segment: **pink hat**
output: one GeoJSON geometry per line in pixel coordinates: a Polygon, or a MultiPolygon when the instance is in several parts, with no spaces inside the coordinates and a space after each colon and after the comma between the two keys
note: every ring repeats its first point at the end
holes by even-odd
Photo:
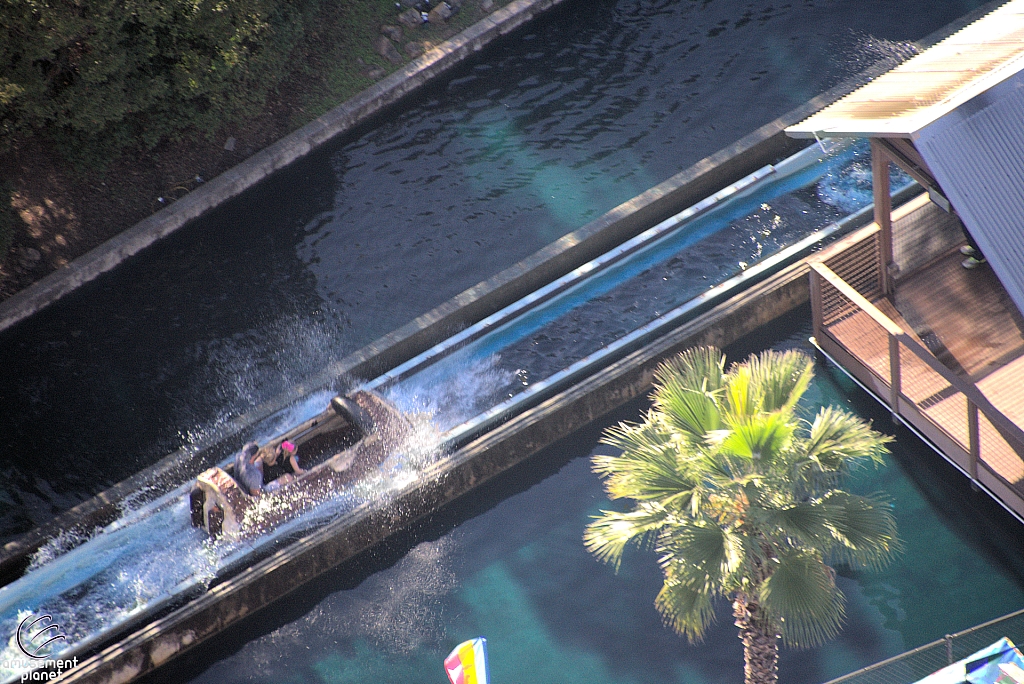
{"type": "Polygon", "coordinates": [[[297,448],[295,444],[287,440],[286,440],[281,443],[281,447],[285,450],[291,453],[295,453],[296,449],[297,448]]]}

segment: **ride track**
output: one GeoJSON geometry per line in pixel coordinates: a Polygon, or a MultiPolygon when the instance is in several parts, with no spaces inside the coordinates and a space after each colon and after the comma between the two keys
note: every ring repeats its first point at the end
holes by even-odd
{"type": "MultiPolygon", "coordinates": [[[[353,487],[302,506],[304,512],[254,538],[228,538],[214,543],[189,525],[188,482],[125,512],[120,518],[68,551],[52,543],[26,575],[0,590],[0,621],[7,622],[44,609],[58,615],[84,605],[109,607],[94,620],[78,619],[61,658],[83,656],[133,631],[137,631],[64,675],[71,681],[122,681],[147,671],[509,467],[604,412],[579,406],[598,399],[616,405],[642,392],[653,363],[692,335],[698,317],[718,321],[718,336],[731,340],[798,304],[801,295],[790,295],[739,322],[727,315],[728,327],[721,323],[737,293],[748,308],[761,280],[768,289],[794,287],[794,263],[819,245],[867,221],[869,206],[808,233],[800,219],[813,212],[808,202],[821,193],[822,179],[835,179],[862,163],[856,149],[839,147],[827,154],[813,146],[781,162],[758,170],[362,386],[380,393],[409,413],[421,412],[414,438],[396,447],[380,470],[353,487]],[[720,240],[722,231],[747,224],[747,231],[760,231],[762,223],[748,219],[771,211],[773,226],[794,223],[798,231],[778,230],[780,242],[750,266],[721,269],[719,281],[664,313],[655,310],[638,326],[599,349],[581,348],[563,358],[556,372],[536,378],[509,397],[488,392],[423,421],[422,409],[446,404],[438,397],[463,395],[465,369],[482,368],[485,378],[476,386],[490,388],[493,378],[510,374],[499,367],[501,356],[594,300],[617,301],[607,296],[659,271],[681,255],[700,256],[706,240],[720,240]],[[628,376],[630,388],[607,389],[628,376]],[[424,385],[435,394],[425,398],[424,385]]],[[[264,441],[319,411],[331,394],[320,392],[261,425],[264,441]]],[[[291,504],[286,496],[276,501],[286,509],[291,504]]],[[[670,290],[680,285],[661,278],[670,290]]]]}

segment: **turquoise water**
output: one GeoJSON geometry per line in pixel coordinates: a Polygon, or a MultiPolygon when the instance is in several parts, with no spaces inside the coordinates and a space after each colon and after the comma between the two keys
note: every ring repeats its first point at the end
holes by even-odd
{"type": "MultiPolygon", "coordinates": [[[[609,505],[587,460],[597,449],[598,426],[578,434],[379,549],[339,568],[335,573],[187,657],[158,678],[202,682],[445,682],[441,660],[456,643],[479,634],[488,638],[492,683],[640,684],[648,682],[711,683],[740,681],[743,655],[725,606],[703,644],[691,645],[662,626],[652,604],[661,580],[653,556],[639,552],[630,554],[618,576],[586,554],[580,538],[588,518],[609,505]]],[[[852,487],[865,491],[885,490],[893,499],[905,552],[895,564],[880,573],[853,573],[840,569],[840,585],[848,598],[848,621],[842,636],[819,649],[782,651],[779,674],[787,684],[820,682],[1024,606],[1024,535],[1018,523],[964,481],[908,433],[899,430],[888,467],[859,473],[852,487]]],[[[808,397],[813,404],[838,403],[873,418],[880,429],[891,429],[885,416],[844,379],[822,367],[808,397]]],[[[808,331],[803,329],[770,343],[776,347],[804,346],[808,331]]],[[[635,403],[613,418],[635,420],[641,407],[635,403]]]]}

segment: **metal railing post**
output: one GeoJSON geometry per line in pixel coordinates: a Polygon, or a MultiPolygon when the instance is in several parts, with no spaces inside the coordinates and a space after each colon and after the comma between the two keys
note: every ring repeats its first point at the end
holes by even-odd
{"type": "Polygon", "coordinates": [[[973,481],[977,481],[978,477],[978,460],[980,456],[979,422],[978,413],[978,407],[971,399],[967,398],[969,453],[968,471],[970,476],[973,481]]]}
{"type": "Polygon", "coordinates": [[[891,332],[887,332],[889,347],[890,383],[890,407],[893,418],[899,415],[899,398],[901,391],[901,373],[899,349],[899,342],[897,337],[891,332]]]}

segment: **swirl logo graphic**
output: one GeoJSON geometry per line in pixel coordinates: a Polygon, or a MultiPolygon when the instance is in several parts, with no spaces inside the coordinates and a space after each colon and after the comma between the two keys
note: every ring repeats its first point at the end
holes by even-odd
{"type": "Polygon", "coordinates": [[[59,624],[53,621],[53,617],[47,614],[42,616],[28,615],[19,625],[16,637],[18,648],[28,657],[39,660],[45,659],[51,654],[51,644],[59,640],[67,643],[67,636],[63,632],[59,624]]]}

